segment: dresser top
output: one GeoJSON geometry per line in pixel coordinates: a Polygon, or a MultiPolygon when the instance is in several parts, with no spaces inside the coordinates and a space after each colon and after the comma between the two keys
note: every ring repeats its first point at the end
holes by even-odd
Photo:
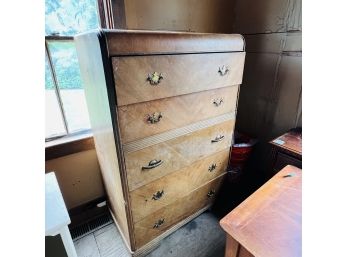
{"type": "Polygon", "coordinates": [[[109,30],[104,29],[100,30],[97,30],[76,36],[79,37],[91,34],[96,34],[101,38],[105,38],[109,56],[130,55],[166,54],[197,53],[235,52],[241,52],[245,50],[245,45],[243,36],[239,34],[224,34],[202,33],[163,31],[135,30],[109,30]]]}
{"type": "Polygon", "coordinates": [[[221,225],[225,231],[247,249],[251,253],[255,256],[260,257],[288,257],[301,256],[301,222],[302,224],[301,212],[302,200],[301,202],[302,171],[296,167],[288,165],[280,171],[272,178],[220,221],[221,225]]]}

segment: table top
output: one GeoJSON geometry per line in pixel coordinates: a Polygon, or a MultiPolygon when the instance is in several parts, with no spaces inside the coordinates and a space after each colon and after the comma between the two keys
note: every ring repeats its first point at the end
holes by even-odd
{"type": "Polygon", "coordinates": [[[58,234],[64,226],[68,225],[71,221],[62,196],[56,177],[54,172],[50,172],[45,175],[45,236],[53,236],[58,234]]]}
{"type": "Polygon", "coordinates": [[[276,146],[281,148],[295,153],[302,156],[302,133],[292,132],[288,132],[284,134],[271,141],[270,143],[276,146]]]}
{"type": "Polygon", "coordinates": [[[302,246],[302,200],[301,196],[302,190],[302,170],[290,165],[288,165],[280,171],[273,177],[226,216],[219,223],[225,231],[256,257],[297,257],[301,256],[302,246]]]}

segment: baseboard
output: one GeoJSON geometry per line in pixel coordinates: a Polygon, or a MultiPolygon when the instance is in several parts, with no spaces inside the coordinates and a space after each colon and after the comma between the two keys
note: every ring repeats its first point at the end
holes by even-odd
{"type": "Polygon", "coordinates": [[[71,225],[70,223],[69,228],[72,228],[81,225],[81,224],[93,219],[98,216],[99,216],[108,212],[108,208],[105,206],[99,207],[96,205],[106,200],[106,198],[104,197],[100,197],[98,198],[93,200],[86,203],[73,208],[68,211],[71,221],[71,225]]]}
{"type": "Polygon", "coordinates": [[[106,197],[104,196],[102,196],[87,202],[87,203],[82,204],[76,207],[72,208],[68,210],[70,216],[79,215],[86,212],[87,211],[97,207],[97,203],[98,204],[102,202],[106,201],[106,197]]]}

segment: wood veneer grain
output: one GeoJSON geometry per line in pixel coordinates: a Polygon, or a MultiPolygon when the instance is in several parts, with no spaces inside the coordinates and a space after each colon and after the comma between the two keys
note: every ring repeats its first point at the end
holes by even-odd
{"type": "Polygon", "coordinates": [[[178,128],[203,120],[218,116],[230,112],[235,112],[237,98],[238,94],[239,86],[231,86],[229,87],[178,96],[157,100],[122,106],[118,107],[118,113],[120,126],[121,138],[123,144],[127,143],[177,128],[178,128]],[[150,115],[157,114],[161,113],[162,117],[157,123],[150,123],[148,119],[150,115]]]}
{"type": "Polygon", "coordinates": [[[189,216],[205,206],[212,202],[218,192],[219,189],[225,175],[224,174],[213,180],[209,182],[197,189],[187,196],[179,199],[171,204],[157,211],[145,218],[135,224],[136,246],[140,247],[167,230],[177,222],[189,216]],[[164,218],[164,223],[160,226],[158,228],[154,228],[154,224],[164,218]],[[212,197],[208,197],[208,193],[212,190],[216,191],[212,197]]]}
{"type": "Polygon", "coordinates": [[[121,57],[113,57],[112,61],[117,98],[117,105],[119,106],[159,99],[212,89],[220,88],[234,85],[238,85],[242,83],[243,71],[245,56],[244,52],[236,53],[197,54],[177,55],[141,56],[121,57]],[[158,85],[152,85],[147,81],[148,75],[156,72],[160,73],[164,76],[158,85]],[[224,66],[228,68],[228,72],[222,76],[218,70],[224,66]]]}
{"type": "Polygon", "coordinates": [[[124,55],[164,54],[172,53],[196,53],[209,52],[213,53],[218,52],[236,52],[245,50],[244,44],[245,45],[243,36],[238,34],[224,34],[202,33],[179,32],[161,31],[131,30],[104,30],[102,31],[106,38],[109,56],[124,55]]]}
{"type": "Polygon", "coordinates": [[[196,162],[191,165],[170,174],[143,186],[131,192],[130,194],[133,218],[134,222],[137,222],[143,218],[175,201],[180,198],[183,197],[202,185],[211,180],[226,172],[230,149],[228,148],[222,151],[207,157],[204,159],[196,162]],[[163,191],[161,197],[157,199],[152,197],[157,193],[163,191]],[[213,169],[211,165],[216,165],[213,169]]]}
{"type": "Polygon", "coordinates": [[[151,146],[135,152],[125,153],[125,161],[127,169],[128,184],[130,191],[134,190],[157,179],[183,168],[205,157],[218,152],[231,146],[234,126],[234,120],[230,120],[201,130],[200,130],[151,146]],[[161,165],[152,169],[144,170],[141,167],[148,165],[149,162],[154,159],[164,161],[161,165]],[[221,141],[214,143],[210,142],[219,135],[223,135],[225,137],[221,141]]]}
{"type": "Polygon", "coordinates": [[[86,98],[96,151],[109,201],[110,207],[129,245],[131,245],[131,239],[129,231],[129,220],[125,203],[127,198],[124,181],[121,176],[114,134],[114,127],[110,106],[109,97],[107,89],[103,59],[100,43],[98,35],[94,33],[76,37],[75,39],[82,78],[83,78],[86,98]],[[93,62],[89,61],[93,58],[93,62]]]}
{"type": "Polygon", "coordinates": [[[290,165],[288,165],[273,177],[232,211],[221,220],[220,224],[225,231],[251,254],[258,257],[288,257],[301,256],[302,246],[302,234],[301,230],[302,222],[302,203],[301,199],[302,185],[302,170],[290,165]]]}

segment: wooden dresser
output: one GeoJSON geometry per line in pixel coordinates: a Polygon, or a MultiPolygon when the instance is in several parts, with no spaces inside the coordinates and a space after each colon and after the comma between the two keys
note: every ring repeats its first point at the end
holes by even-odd
{"type": "Polygon", "coordinates": [[[156,245],[162,239],[210,207],[226,173],[233,136],[239,89],[242,80],[245,56],[243,36],[238,35],[147,31],[103,30],[79,35],[75,38],[80,66],[97,153],[109,202],[110,210],[125,241],[134,255],[143,255],[156,245]]]}

